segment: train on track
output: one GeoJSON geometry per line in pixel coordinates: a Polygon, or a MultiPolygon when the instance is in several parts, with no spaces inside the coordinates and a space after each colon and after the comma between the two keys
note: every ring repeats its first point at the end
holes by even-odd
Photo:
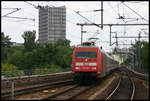
{"type": "Polygon", "coordinates": [[[72,76],[74,80],[85,80],[85,79],[87,80],[91,78],[93,79],[94,78],[99,79],[104,77],[109,74],[112,70],[116,69],[117,66],[118,68],[119,63],[110,56],[105,52],[104,52],[102,48],[98,48],[100,47],[94,45],[94,43],[90,43],[86,42],[86,43],[80,46],[75,47],[74,52],[73,50],[72,61],[72,76]]]}

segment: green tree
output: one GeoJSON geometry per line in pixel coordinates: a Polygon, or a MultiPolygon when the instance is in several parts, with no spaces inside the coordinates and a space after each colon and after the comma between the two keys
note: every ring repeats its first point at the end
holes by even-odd
{"type": "Polygon", "coordinates": [[[43,51],[44,53],[44,57],[43,57],[45,61],[45,63],[49,64],[49,63],[53,61],[54,63],[55,61],[55,56],[57,51],[56,48],[55,44],[51,43],[45,43],[45,46],[43,51]]]}
{"type": "Polygon", "coordinates": [[[63,68],[71,67],[72,59],[72,51],[74,51],[70,48],[65,47],[67,46],[58,46],[57,48],[57,52],[55,57],[56,63],[57,64],[63,68]]]}
{"type": "Polygon", "coordinates": [[[55,44],[57,45],[55,46],[65,46],[70,47],[70,40],[64,39],[60,39],[58,40],[57,40],[55,44]]]}
{"type": "Polygon", "coordinates": [[[8,56],[7,55],[7,49],[5,48],[1,48],[1,61],[3,64],[6,60],[7,61],[8,56]]]}
{"type": "Polygon", "coordinates": [[[15,65],[19,67],[19,69],[23,68],[26,64],[25,63],[25,58],[22,52],[20,51],[16,51],[12,54],[9,53],[8,58],[8,63],[11,64],[15,65]]]}
{"type": "Polygon", "coordinates": [[[26,73],[25,69],[26,70],[32,71],[30,72],[33,73],[32,69],[33,70],[37,73],[41,71],[41,70],[38,69],[44,69],[43,72],[43,74],[46,69],[46,71],[50,69],[50,72],[56,72],[61,70],[61,68],[71,67],[72,56],[72,52],[74,48],[75,47],[70,47],[70,41],[68,40],[63,40],[61,39],[59,40],[55,43],[50,43],[40,44],[35,42],[35,31],[26,31],[25,30],[24,35],[21,36],[23,37],[25,42],[24,41],[24,46],[13,46],[9,48],[5,48],[5,50],[7,58],[5,59],[5,63],[11,64],[17,66],[19,70],[24,70],[25,75],[26,73]]]}
{"type": "Polygon", "coordinates": [[[34,70],[33,74],[37,75],[44,74],[48,74],[52,73],[61,72],[61,68],[57,65],[51,62],[50,64],[46,64],[40,67],[36,67],[34,70]]]}
{"type": "Polygon", "coordinates": [[[23,35],[22,36],[24,39],[24,46],[27,52],[28,51],[32,51],[36,46],[35,40],[36,36],[36,31],[34,30],[32,31],[25,31],[23,35]]]}
{"type": "Polygon", "coordinates": [[[141,41],[140,43],[140,41],[136,41],[136,43],[132,45],[133,50],[134,48],[134,53],[136,54],[135,58],[136,57],[135,59],[136,65],[137,67],[139,63],[141,67],[139,68],[145,68],[143,69],[149,68],[149,43],[145,41],[141,41]]]}
{"type": "Polygon", "coordinates": [[[6,59],[7,61],[7,56],[8,58],[7,54],[8,48],[10,48],[12,44],[11,40],[10,42],[11,38],[8,37],[10,36],[5,36],[3,32],[1,32],[1,59],[3,63],[6,59]]]}
{"type": "Polygon", "coordinates": [[[10,47],[12,44],[11,40],[10,42],[11,38],[8,37],[10,36],[5,36],[3,32],[1,32],[1,46],[2,48],[6,47],[10,47]]]}
{"type": "Polygon", "coordinates": [[[65,68],[71,67],[72,61],[72,54],[74,47],[75,46],[71,47],[70,46],[70,40],[64,39],[66,40],[59,39],[56,43],[56,53],[57,51],[55,58],[55,63],[59,65],[60,67],[65,68]]]}
{"type": "Polygon", "coordinates": [[[141,67],[144,69],[148,69],[149,67],[149,43],[144,41],[142,42],[141,51],[141,62],[140,60],[141,64],[141,67]]]}

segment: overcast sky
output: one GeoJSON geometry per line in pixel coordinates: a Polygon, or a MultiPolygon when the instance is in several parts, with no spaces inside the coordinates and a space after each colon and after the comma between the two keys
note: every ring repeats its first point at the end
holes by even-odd
{"type": "MultiPolygon", "coordinates": [[[[9,35],[11,39],[11,41],[19,43],[24,43],[24,39],[20,36],[25,32],[23,31],[32,30],[36,30],[37,34],[36,35],[36,41],[38,38],[38,9],[36,9],[32,6],[22,1],[21,2],[17,1],[11,1],[13,2],[7,1],[2,1],[2,5],[1,9],[2,13],[1,12],[2,23],[1,22],[2,27],[1,28],[5,35],[9,35]],[[20,8],[22,9],[18,11],[9,15],[9,16],[26,18],[35,19],[35,21],[29,20],[23,20],[11,18],[2,17],[4,15],[15,10],[11,9],[2,9],[4,8],[20,8]]],[[[120,24],[129,23],[148,23],[148,21],[144,20],[138,15],[136,13],[140,14],[145,19],[149,20],[149,13],[148,8],[149,6],[147,1],[142,2],[138,1],[124,2],[127,6],[120,2],[107,2],[105,1],[103,5],[104,7],[104,17],[103,23],[112,23],[116,24],[116,23],[120,24]],[[120,19],[117,19],[119,14],[122,16],[125,16],[125,18],[135,18],[133,19],[124,19],[124,21],[120,19]],[[127,7],[128,6],[135,11],[136,12],[134,12],[127,7]]],[[[72,1],[68,2],[64,1],[58,2],[60,1],[55,1],[43,2],[45,1],[37,2],[30,1],[28,2],[37,5],[46,6],[44,5],[55,6],[66,6],[66,38],[70,40],[71,41],[71,45],[75,45],[80,44],[81,40],[81,27],[76,25],[76,23],[85,23],[85,22],[89,23],[89,22],[74,12],[75,11],[87,11],[96,10],[101,8],[101,2],[96,1],[90,2],[89,1],[83,2],[76,1],[72,2],[72,1]]],[[[116,45],[110,46],[109,45],[109,38],[110,40],[109,31],[110,31],[108,26],[104,26],[103,30],[95,26],[87,26],[82,29],[88,33],[84,33],[83,41],[86,41],[88,37],[89,38],[95,34],[93,33],[99,32],[99,34],[95,37],[100,38],[100,39],[97,44],[97,45],[102,46],[105,51],[111,51],[111,49],[116,45]]],[[[127,27],[121,26],[116,27],[112,26],[112,32],[117,32],[119,37],[120,36],[138,36],[139,30],[145,28],[143,29],[148,29],[148,26],[125,26],[127,27]]],[[[84,16],[93,22],[99,24],[101,23],[101,13],[100,11],[98,12],[94,12],[80,13],[84,16]]],[[[127,43],[125,44],[130,44],[132,40],[133,44],[135,41],[135,39],[119,39],[118,40],[120,44],[127,43]]],[[[141,35],[145,36],[149,36],[142,32],[141,35]]],[[[112,43],[115,42],[115,38],[112,38],[112,43]]],[[[126,47],[130,47],[128,46],[122,46],[121,44],[120,48],[126,47]]],[[[112,33],[112,37],[115,36],[115,33],[112,33]]],[[[145,39],[143,40],[147,40],[149,39],[145,39]]],[[[148,32],[148,30],[145,31],[148,32]]]]}

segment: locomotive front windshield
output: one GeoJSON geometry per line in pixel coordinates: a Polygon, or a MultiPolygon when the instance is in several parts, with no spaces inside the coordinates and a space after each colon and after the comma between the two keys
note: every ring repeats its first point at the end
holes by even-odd
{"type": "Polygon", "coordinates": [[[76,58],[81,58],[79,59],[84,58],[96,58],[97,56],[97,52],[86,52],[88,51],[84,52],[83,51],[81,52],[77,52],[76,54],[76,58]]]}

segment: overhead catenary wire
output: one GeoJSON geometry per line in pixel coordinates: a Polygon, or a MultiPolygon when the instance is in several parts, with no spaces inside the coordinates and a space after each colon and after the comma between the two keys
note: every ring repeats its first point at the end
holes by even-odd
{"type": "Polygon", "coordinates": [[[143,18],[143,21],[144,19],[147,23],[149,21],[146,19],[138,13],[131,8],[123,2],[121,3],[123,4],[128,8],[134,12],[136,14],[142,18],[143,18]]]}
{"type": "Polygon", "coordinates": [[[29,18],[16,17],[10,16],[5,16],[5,18],[12,18],[19,19],[23,19],[35,21],[35,19],[29,18]]]}
{"type": "Polygon", "coordinates": [[[26,3],[33,6],[34,8],[39,9],[40,6],[37,6],[33,4],[26,1],[23,2],[27,2],[26,3]]]}
{"type": "Polygon", "coordinates": [[[76,11],[72,9],[67,7],[69,9],[70,9],[83,18],[92,24],[96,25],[97,27],[101,28],[99,25],[93,22],[79,13],[79,11],[76,11]]]}
{"type": "MultiPolygon", "coordinates": [[[[76,23],[74,23],[70,21],[70,23],[74,24],[76,23]]],[[[88,17],[88,19],[89,19],[89,18],[88,17]]],[[[67,20],[66,19],[66,21],[67,21],[67,20]]]]}
{"type": "MultiPolygon", "coordinates": [[[[76,24],[68,20],[65,20],[73,24],[76,24]]],[[[36,6],[30,3],[27,4],[29,4],[37,8],[36,6]]],[[[72,10],[76,13],[77,13],[75,10],[71,9],[72,10]]],[[[92,10],[96,12],[96,11],[100,11],[98,10],[92,10]]],[[[88,21],[90,21],[89,19],[88,21]]],[[[92,21],[91,23],[93,23],[92,21]]],[[[26,1],[26,3],[27,3],[27,2],[26,1]]],[[[67,6],[67,8],[68,8],[68,7],[67,6]]],[[[70,8],[69,7],[69,9],[70,9],[70,8]]],[[[98,25],[98,27],[99,27],[99,26],[98,25]]]]}
{"type": "Polygon", "coordinates": [[[120,13],[117,12],[112,6],[110,2],[108,2],[109,5],[116,14],[120,17],[120,13]]]}
{"type": "MultiPolygon", "coordinates": [[[[15,8],[14,7],[15,11],[13,11],[2,16],[3,17],[5,17],[11,14],[20,10],[22,9],[20,8],[15,8]]],[[[2,8],[5,9],[14,9],[12,8],[2,8]]]]}
{"type": "MultiPolygon", "coordinates": [[[[124,18],[127,19],[134,19],[138,21],[140,19],[144,19],[142,18],[124,18]]],[[[140,7],[136,7],[138,8],[134,10],[137,11],[138,11],[139,8],[142,8],[140,7]]],[[[133,15],[133,13],[129,12],[131,14],[128,14],[128,16],[131,15],[133,15]]],[[[142,5],[144,4],[140,5],[140,6],[144,6],[142,5]]],[[[125,21],[128,22],[130,21],[125,21]]],[[[128,2],[129,2],[129,1],[128,0],[128,2]]],[[[121,2],[121,4],[122,4],[122,3],[121,2]]]]}
{"type": "Polygon", "coordinates": [[[117,19],[121,19],[124,23],[126,23],[125,18],[124,11],[124,7],[123,9],[123,13],[121,17],[120,11],[119,8],[120,10],[119,5],[120,3],[117,4],[118,14],[119,18],[117,19]]]}
{"type": "MultiPolygon", "coordinates": [[[[122,4],[122,3],[119,3],[117,4],[117,11],[112,6],[110,3],[108,3],[110,7],[112,8],[112,10],[120,17],[116,19],[121,19],[124,23],[131,22],[131,21],[139,21],[140,19],[143,20],[143,18],[125,18],[125,16],[124,16],[124,12],[123,12],[123,16],[120,15],[119,4],[122,4]],[[125,21],[125,19],[129,19],[128,21],[125,21]],[[117,13],[117,11],[119,12],[117,13]],[[132,19],[130,20],[130,19],[132,19]]],[[[130,12],[130,16],[131,14],[134,14],[130,12]]],[[[121,21],[117,22],[117,23],[120,23],[121,21]]],[[[138,7],[139,9],[140,7],[138,7]]],[[[123,10],[124,11],[124,10],[123,10]]],[[[128,15],[129,16],[129,15],[128,15]]]]}
{"type": "Polygon", "coordinates": [[[76,12],[78,14],[89,22],[94,25],[100,28],[101,28],[98,24],[94,23],[82,15],[76,12]]]}
{"type": "Polygon", "coordinates": [[[17,8],[1,8],[4,9],[8,9],[6,10],[14,9],[12,10],[17,9],[19,8],[17,8]]]}
{"type": "MultiPolygon", "coordinates": [[[[26,21],[28,19],[28,20],[32,20],[35,21],[35,19],[28,18],[15,17],[9,16],[4,17],[7,18],[12,18],[19,19],[23,19],[25,20],[13,21],[14,22],[26,21]]],[[[33,4],[26,1],[24,1],[24,2],[33,6],[36,8],[37,8],[37,6],[33,4]]],[[[19,10],[21,9],[15,8],[2,8],[5,9],[14,9],[19,10]]],[[[69,22],[73,24],[77,24],[70,21],[66,20],[69,22]]],[[[12,11],[10,14],[13,13],[12,11]]],[[[11,21],[13,20],[8,20],[11,21]]],[[[30,25],[33,26],[35,25],[30,25]]],[[[34,16],[34,15],[33,14],[33,16],[34,16]]],[[[20,24],[21,24],[21,23],[20,22],[20,24]]],[[[22,22],[22,24],[23,24],[23,23],[22,22]]],[[[27,25],[27,24],[26,23],[26,25],[27,25]]],[[[29,25],[29,24],[28,23],[28,25],[29,25]]]]}
{"type": "MultiPolygon", "coordinates": [[[[65,8],[72,11],[77,15],[75,10],[71,8],[67,7],[65,8]]],[[[80,19],[80,21],[81,21],[81,20],[80,19]]]]}
{"type": "Polygon", "coordinates": [[[2,16],[4,18],[10,18],[19,19],[23,19],[35,21],[35,19],[29,18],[17,17],[11,16],[7,16],[18,11],[22,9],[20,8],[2,8],[5,9],[14,9],[16,11],[13,11],[2,16]]]}
{"type": "MultiPolygon", "coordinates": [[[[26,1],[23,2],[27,2],[26,3],[31,5],[34,6],[34,8],[38,9],[38,6],[35,5],[26,1]]],[[[75,13],[76,11],[70,8],[66,7],[67,8],[73,10],[75,13]]],[[[74,24],[76,24],[70,21],[69,22],[74,24]]],[[[54,7],[53,4],[52,6],[54,7]]],[[[49,2],[48,3],[49,5],[49,2]]]]}
{"type": "Polygon", "coordinates": [[[32,26],[36,27],[34,26],[38,27],[39,26],[29,24],[21,23],[15,20],[10,20],[6,19],[8,20],[4,19],[2,19],[8,22],[9,21],[21,24],[31,26],[32,26]]]}
{"type": "MultiPolygon", "coordinates": [[[[97,25],[95,26],[102,28],[100,26],[94,23],[87,18],[80,14],[78,13],[81,11],[77,11],[71,8],[67,7],[66,8],[73,11],[73,13],[74,11],[76,15],[77,14],[81,16],[81,17],[85,19],[89,22],[95,25],[97,25]]],[[[94,15],[89,17],[90,18],[96,16],[97,14],[94,15]]],[[[98,10],[92,10],[96,12],[96,11],[100,11],[98,10]]]]}
{"type": "Polygon", "coordinates": [[[101,11],[101,9],[97,9],[99,10],[95,10],[83,11],[77,11],[77,13],[88,13],[91,12],[89,13],[94,12],[101,11]]]}
{"type": "MultiPolygon", "coordinates": [[[[31,3],[24,1],[27,3],[33,6],[34,6],[34,8],[38,9],[38,6],[35,5],[31,3]]],[[[77,24],[72,22],[73,21],[65,20],[68,22],[73,24],[77,24]]],[[[79,38],[79,37],[73,35],[74,37],[79,38]]],[[[53,5],[53,7],[54,7],[54,6],[53,5]]],[[[70,34],[69,33],[69,35],[70,35],[70,34]]]]}
{"type": "MultiPolygon", "coordinates": [[[[117,5],[118,12],[115,10],[111,4],[111,3],[108,2],[108,4],[114,12],[118,15],[118,19],[119,19],[123,16],[120,15],[119,6],[119,2],[117,5]]],[[[124,19],[122,19],[118,22],[116,23],[120,23],[121,21],[125,22],[124,19]]]]}

